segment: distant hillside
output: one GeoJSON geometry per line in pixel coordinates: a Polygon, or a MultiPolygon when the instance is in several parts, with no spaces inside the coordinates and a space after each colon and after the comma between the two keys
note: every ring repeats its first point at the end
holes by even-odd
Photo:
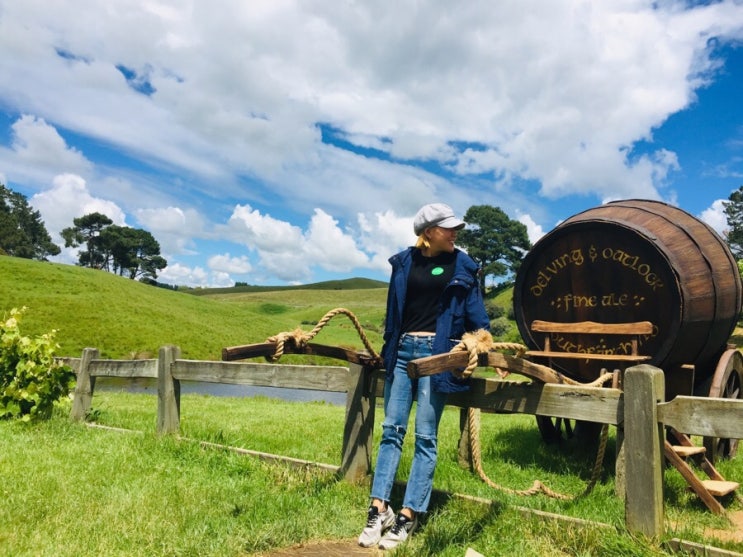
{"type": "Polygon", "coordinates": [[[326,281],[302,285],[281,286],[249,285],[243,285],[231,287],[219,288],[189,288],[179,287],[179,290],[185,292],[196,295],[204,295],[259,292],[277,291],[286,290],[355,290],[368,289],[387,288],[388,283],[381,281],[364,278],[352,278],[348,279],[326,281]]]}
{"type": "MultiPolygon", "coordinates": [[[[164,288],[159,288],[101,271],[76,266],[34,261],[0,255],[0,320],[13,307],[29,307],[21,322],[21,333],[32,336],[58,329],[56,339],[61,347],[56,354],[62,356],[79,356],[85,347],[97,347],[103,358],[126,359],[133,357],[155,357],[159,348],[167,344],[180,345],[184,359],[220,360],[222,347],[262,342],[270,336],[299,327],[309,332],[327,312],[338,307],[345,307],[358,318],[373,345],[381,350],[381,329],[388,285],[364,279],[339,281],[344,288],[318,288],[310,286],[239,292],[228,288],[226,292],[204,291],[195,296],[164,288]],[[351,290],[350,284],[364,285],[351,290]]],[[[347,317],[340,315],[332,320],[318,335],[316,342],[362,348],[358,334],[347,317]]]]}

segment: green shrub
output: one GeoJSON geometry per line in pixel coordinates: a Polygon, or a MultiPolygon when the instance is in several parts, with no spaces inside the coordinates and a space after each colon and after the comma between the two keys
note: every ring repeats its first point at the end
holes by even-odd
{"type": "Polygon", "coordinates": [[[491,321],[503,317],[506,311],[503,307],[491,300],[486,300],[484,304],[487,313],[491,321]]]}
{"type": "Polygon", "coordinates": [[[6,315],[0,325],[0,418],[20,418],[25,421],[38,418],[45,419],[50,416],[55,402],[68,395],[75,379],[75,375],[71,368],[54,360],[54,352],[58,347],[54,340],[56,329],[35,338],[20,335],[19,324],[26,307],[19,309],[15,308],[10,311],[10,317],[6,315]]]}
{"type": "Polygon", "coordinates": [[[499,317],[490,321],[490,330],[491,334],[494,339],[501,339],[508,334],[511,328],[511,325],[507,319],[503,317],[499,317]]]}

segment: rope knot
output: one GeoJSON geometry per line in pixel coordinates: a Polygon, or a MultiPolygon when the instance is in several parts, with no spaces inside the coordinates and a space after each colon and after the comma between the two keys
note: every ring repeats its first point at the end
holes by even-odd
{"type": "Polygon", "coordinates": [[[283,354],[285,345],[287,341],[293,343],[296,348],[303,348],[311,337],[304,332],[299,326],[294,331],[288,332],[281,332],[273,336],[267,338],[267,342],[276,344],[276,349],[273,355],[265,357],[269,362],[275,362],[279,360],[283,354]]]}
{"type": "MultiPolygon", "coordinates": [[[[526,346],[516,343],[494,342],[493,338],[490,332],[484,329],[479,330],[465,333],[458,344],[452,348],[450,352],[467,351],[469,355],[469,359],[467,367],[463,370],[453,370],[453,373],[460,378],[469,378],[477,365],[480,354],[485,354],[494,350],[511,350],[516,352],[520,357],[526,350],[526,346]]],[[[496,369],[501,377],[507,377],[510,373],[504,370],[496,369]]]]}
{"type": "Polygon", "coordinates": [[[288,341],[293,343],[296,348],[300,349],[304,349],[307,345],[334,316],[341,314],[346,315],[352,322],[371,359],[378,367],[381,366],[381,359],[372,346],[363,330],[362,326],[355,315],[347,309],[343,308],[337,308],[328,311],[312,330],[307,334],[299,327],[290,332],[282,332],[270,337],[265,341],[268,343],[274,343],[276,347],[274,354],[270,356],[266,356],[266,360],[273,362],[278,361],[284,352],[285,343],[288,341]]]}
{"type": "Polygon", "coordinates": [[[456,369],[451,371],[459,378],[469,378],[477,366],[479,354],[488,352],[493,346],[493,340],[491,334],[486,329],[482,329],[472,332],[466,332],[456,346],[452,348],[450,352],[467,351],[469,355],[468,365],[464,370],[456,369]]]}

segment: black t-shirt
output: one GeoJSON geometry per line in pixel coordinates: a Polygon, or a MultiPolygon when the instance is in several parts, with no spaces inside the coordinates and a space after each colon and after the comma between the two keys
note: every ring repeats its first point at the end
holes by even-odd
{"type": "Polygon", "coordinates": [[[441,297],[446,286],[453,277],[456,254],[445,252],[433,257],[425,257],[420,250],[413,250],[412,265],[408,278],[405,307],[403,313],[402,332],[435,332],[441,297]]]}

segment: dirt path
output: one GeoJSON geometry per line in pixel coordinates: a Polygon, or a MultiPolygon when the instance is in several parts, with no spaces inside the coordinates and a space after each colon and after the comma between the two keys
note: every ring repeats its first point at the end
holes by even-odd
{"type": "Polygon", "coordinates": [[[355,539],[351,540],[332,540],[325,542],[302,544],[259,555],[262,557],[370,557],[377,557],[385,554],[377,548],[366,548],[360,547],[355,539]]]}
{"type": "Polygon", "coordinates": [[[743,543],[743,511],[736,511],[734,512],[729,512],[728,517],[732,525],[729,529],[722,530],[706,529],[704,533],[705,537],[708,537],[724,541],[743,543]]]}

